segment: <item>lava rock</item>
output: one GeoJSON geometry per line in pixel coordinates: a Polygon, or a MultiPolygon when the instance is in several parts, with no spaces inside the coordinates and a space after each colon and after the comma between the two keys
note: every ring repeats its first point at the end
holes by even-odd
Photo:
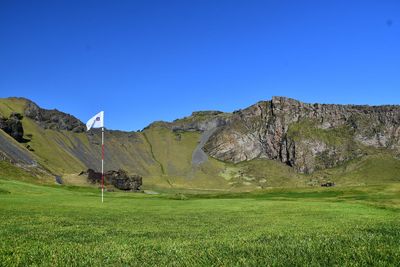
{"type": "Polygon", "coordinates": [[[334,187],[335,185],[335,183],[333,182],[329,182],[325,183],[323,183],[322,182],[321,187],[334,187]]]}
{"type": "Polygon", "coordinates": [[[132,191],[140,191],[140,187],[142,186],[142,177],[137,175],[134,175],[130,176],[123,170],[120,170],[116,171],[110,171],[106,173],[106,179],[113,185],[117,188],[121,190],[132,191]]]}
{"type": "Polygon", "coordinates": [[[17,113],[12,113],[9,118],[0,117],[0,129],[7,133],[17,141],[19,142],[23,142],[24,140],[23,138],[24,132],[21,120],[22,120],[23,116],[21,114],[17,113]]]}
{"type": "MultiPolygon", "coordinates": [[[[142,177],[138,175],[128,175],[126,171],[121,169],[117,171],[112,170],[105,173],[104,177],[104,181],[105,185],[112,185],[118,189],[126,191],[131,191],[140,192],[142,184],[142,177]]],[[[102,174],[93,170],[94,169],[88,169],[87,171],[79,173],[81,175],[85,175],[90,183],[95,184],[100,184],[102,179],[102,174]]]]}
{"type": "Polygon", "coordinates": [[[40,108],[39,106],[32,102],[29,102],[26,107],[24,112],[25,116],[33,120],[43,128],[48,129],[59,130],[63,130],[70,131],[78,133],[85,131],[85,127],[83,123],[72,115],[61,112],[55,109],[53,110],[49,110],[40,108]]]}

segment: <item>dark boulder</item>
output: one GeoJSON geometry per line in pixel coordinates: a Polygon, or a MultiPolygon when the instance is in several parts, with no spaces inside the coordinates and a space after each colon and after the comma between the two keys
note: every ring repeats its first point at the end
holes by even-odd
{"type": "Polygon", "coordinates": [[[327,183],[323,183],[322,182],[321,187],[334,187],[335,185],[335,183],[333,182],[325,182],[327,183]]]}
{"type": "Polygon", "coordinates": [[[7,119],[3,117],[0,117],[0,129],[6,132],[7,132],[6,130],[8,127],[7,119]]]}
{"type": "Polygon", "coordinates": [[[102,175],[101,173],[97,172],[92,169],[88,169],[87,171],[84,171],[79,174],[87,176],[88,181],[93,184],[100,183],[101,183],[102,175]]]}
{"type": "Polygon", "coordinates": [[[140,191],[140,187],[142,186],[142,177],[138,175],[134,175],[130,176],[123,170],[120,170],[116,171],[110,171],[106,173],[106,179],[113,185],[117,188],[121,190],[136,191],[140,191]]]}
{"type": "Polygon", "coordinates": [[[55,179],[56,183],[61,185],[64,184],[62,177],[57,175],[56,177],[55,175],[55,179]]]}
{"type": "Polygon", "coordinates": [[[9,118],[4,118],[0,117],[0,129],[7,133],[17,141],[19,142],[23,142],[24,140],[23,138],[24,132],[21,120],[22,120],[23,116],[21,114],[17,113],[12,113],[9,118]]]}
{"type": "MultiPolygon", "coordinates": [[[[116,171],[112,170],[105,173],[104,177],[104,181],[105,185],[113,185],[115,188],[126,191],[134,191],[139,192],[142,185],[142,177],[138,175],[128,175],[126,171],[120,169],[120,170],[116,171]]],[[[91,169],[89,169],[85,172],[81,172],[80,175],[85,175],[90,183],[95,184],[100,184],[102,179],[102,174],[91,169]]]]}

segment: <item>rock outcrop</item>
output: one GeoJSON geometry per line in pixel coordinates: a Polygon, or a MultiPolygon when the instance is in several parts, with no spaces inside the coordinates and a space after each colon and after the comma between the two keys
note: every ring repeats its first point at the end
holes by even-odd
{"type": "MultiPolygon", "coordinates": [[[[137,175],[131,175],[133,176],[128,175],[126,171],[119,169],[121,170],[115,171],[107,171],[104,176],[104,181],[105,185],[112,185],[121,190],[128,191],[133,191],[138,192],[141,190],[142,182],[142,177],[137,175]]],[[[82,172],[81,175],[86,175],[89,182],[93,184],[101,184],[102,174],[91,169],[89,169],[85,172],[82,172]]]]}
{"type": "Polygon", "coordinates": [[[55,109],[53,110],[49,110],[41,108],[33,102],[29,101],[26,106],[25,111],[25,116],[35,121],[39,125],[43,128],[47,129],[72,131],[77,133],[85,131],[85,125],[79,120],[73,116],[59,111],[55,109]]]}
{"type": "Polygon", "coordinates": [[[299,172],[309,173],[321,168],[333,167],[343,162],[363,154],[363,146],[389,149],[400,152],[400,106],[368,106],[346,105],[308,104],[284,97],[275,97],[270,101],[260,102],[244,110],[234,112],[226,125],[217,129],[204,146],[205,151],[211,156],[220,160],[234,163],[259,158],[278,160],[296,168],[299,172]]]}
{"type": "Polygon", "coordinates": [[[22,120],[23,116],[21,114],[17,113],[13,113],[8,117],[10,118],[6,118],[0,117],[0,130],[2,130],[8,134],[16,140],[16,141],[21,142],[23,141],[24,132],[21,120],[22,120]]]}

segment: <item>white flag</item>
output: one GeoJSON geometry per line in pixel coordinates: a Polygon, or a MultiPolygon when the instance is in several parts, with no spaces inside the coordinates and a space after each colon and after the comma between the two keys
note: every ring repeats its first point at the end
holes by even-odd
{"type": "Polygon", "coordinates": [[[86,123],[87,131],[88,131],[92,128],[100,128],[104,127],[104,111],[101,111],[93,117],[86,123]]]}

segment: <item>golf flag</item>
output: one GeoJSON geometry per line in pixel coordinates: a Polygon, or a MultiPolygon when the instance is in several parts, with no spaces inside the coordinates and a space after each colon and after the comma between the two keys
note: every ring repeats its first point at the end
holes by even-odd
{"type": "Polygon", "coordinates": [[[101,180],[101,186],[102,192],[101,196],[102,204],[104,201],[104,111],[101,111],[89,120],[86,124],[87,128],[87,132],[88,131],[92,128],[102,128],[101,133],[101,141],[102,139],[101,146],[101,171],[102,175],[101,180]]]}
{"type": "Polygon", "coordinates": [[[87,131],[88,131],[92,128],[100,128],[104,127],[104,111],[101,111],[93,117],[86,123],[87,131]]]}

